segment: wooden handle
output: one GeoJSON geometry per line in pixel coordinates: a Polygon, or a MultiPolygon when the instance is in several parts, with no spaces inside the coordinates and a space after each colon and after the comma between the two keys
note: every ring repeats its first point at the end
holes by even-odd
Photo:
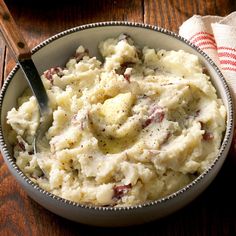
{"type": "Polygon", "coordinates": [[[0,29],[4,39],[5,39],[6,43],[10,48],[16,60],[21,60],[32,57],[31,56],[31,52],[24,39],[15,22],[8,9],[3,0],[0,0],[0,29]]]}

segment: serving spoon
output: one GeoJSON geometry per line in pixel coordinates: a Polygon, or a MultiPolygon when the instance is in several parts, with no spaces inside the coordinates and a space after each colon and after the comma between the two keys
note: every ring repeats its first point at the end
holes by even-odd
{"type": "Polygon", "coordinates": [[[40,149],[48,147],[48,143],[42,141],[45,134],[49,127],[51,126],[53,118],[52,117],[52,112],[49,106],[49,99],[39,74],[31,57],[32,54],[28,46],[16,24],[6,5],[3,0],[0,0],[0,30],[2,34],[3,38],[8,46],[15,60],[19,65],[32,91],[35,96],[39,106],[40,116],[40,122],[35,135],[33,142],[34,153],[37,153],[40,149]]]}

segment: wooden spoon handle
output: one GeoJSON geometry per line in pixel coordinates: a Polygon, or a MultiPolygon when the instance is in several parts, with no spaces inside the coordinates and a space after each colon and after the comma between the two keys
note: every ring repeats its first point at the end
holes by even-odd
{"type": "Polygon", "coordinates": [[[16,24],[7,7],[3,0],[0,0],[0,30],[6,43],[11,49],[12,53],[16,60],[23,60],[31,57],[31,52],[24,39],[16,24]]]}

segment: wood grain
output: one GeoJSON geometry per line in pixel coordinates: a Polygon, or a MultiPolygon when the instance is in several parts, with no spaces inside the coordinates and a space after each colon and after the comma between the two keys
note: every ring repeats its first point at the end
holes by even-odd
{"type": "Polygon", "coordinates": [[[158,0],[144,0],[144,22],[150,24],[159,25],[157,26],[163,27],[175,32],[178,32],[178,29],[181,24],[190,17],[195,14],[202,15],[217,15],[224,16],[228,14],[236,9],[236,1],[232,0],[203,0],[199,1],[191,0],[164,0],[166,1],[158,0]]]}
{"type": "Polygon", "coordinates": [[[69,28],[84,24],[98,22],[116,20],[125,20],[143,22],[143,10],[142,1],[132,0],[127,1],[123,0],[112,1],[108,0],[98,1],[94,0],[80,1],[73,1],[69,0],[65,1],[45,0],[41,0],[35,8],[35,1],[21,0],[21,4],[16,4],[16,1],[7,1],[10,9],[14,18],[17,19],[17,23],[24,35],[27,35],[28,43],[31,48],[43,40],[53,35],[69,28]],[[33,21],[33,27],[31,26],[33,21]]]}
{"type": "MultiPolygon", "coordinates": [[[[188,206],[174,214],[164,219],[147,224],[134,227],[122,228],[100,228],[87,226],[75,223],[64,219],[51,213],[40,206],[28,197],[9,172],[0,155],[0,235],[25,235],[58,235],[62,236],[73,235],[112,235],[117,236],[124,235],[165,235],[174,236],[182,235],[205,236],[212,235],[216,236],[229,235],[236,235],[236,194],[233,190],[235,184],[232,180],[236,179],[236,158],[231,154],[227,159],[220,173],[212,184],[201,196],[188,206]]],[[[93,22],[115,20],[125,20],[155,24],[177,32],[182,22],[194,14],[212,14],[225,15],[236,9],[234,0],[200,0],[196,1],[192,0],[132,0],[128,1],[122,0],[112,1],[106,0],[94,1],[90,0],[86,1],[75,1],[69,0],[62,2],[51,0],[32,1],[24,0],[18,1],[12,0],[8,0],[7,3],[10,10],[27,42],[31,48],[35,46],[44,39],[66,29],[79,25],[93,22]]],[[[5,47],[4,43],[0,40],[0,78],[5,78],[15,64],[5,47]]]]}
{"type": "Polygon", "coordinates": [[[14,19],[13,20],[12,16],[3,0],[0,0],[0,20],[1,32],[6,42],[13,53],[14,56],[16,60],[25,59],[30,57],[31,55],[30,49],[28,47],[21,33],[21,31],[19,31],[14,19]]]}
{"type": "Polygon", "coordinates": [[[0,39],[0,84],[1,88],[4,80],[4,76],[5,60],[6,48],[5,44],[1,38],[0,39]]]}

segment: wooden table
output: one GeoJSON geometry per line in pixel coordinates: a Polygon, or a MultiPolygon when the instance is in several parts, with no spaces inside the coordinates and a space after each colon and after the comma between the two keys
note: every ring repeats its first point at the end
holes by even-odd
{"type": "MultiPolygon", "coordinates": [[[[0,235],[25,235],[99,235],[194,235],[236,235],[236,194],[234,190],[236,177],[236,159],[229,155],[220,173],[212,184],[204,193],[188,206],[176,213],[164,219],[144,225],[132,227],[115,229],[109,228],[100,228],[83,225],[69,221],[57,216],[43,208],[29,198],[9,172],[8,169],[0,155],[0,235]]],[[[236,1],[232,0],[155,0],[118,0],[114,1],[104,0],[84,0],[76,1],[68,0],[61,2],[54,0],[29,1],[25,0],[18,1],[11,0],[6,1],[6,2],[28,43],[31,48],[50,36],[71,27],[93,22],[116,20],[122,20],[142,22],[161,26],[173,31],[178,32],[178,28],[182,22],[194,14],[199,14],[203,15],[210,14],[223,16],[235,10],[236,8],[236,1]]],[[[15,64],[8,52],[8,50],[0,38],[0,83],[2,86],[3,81],[15,64]]]]}

